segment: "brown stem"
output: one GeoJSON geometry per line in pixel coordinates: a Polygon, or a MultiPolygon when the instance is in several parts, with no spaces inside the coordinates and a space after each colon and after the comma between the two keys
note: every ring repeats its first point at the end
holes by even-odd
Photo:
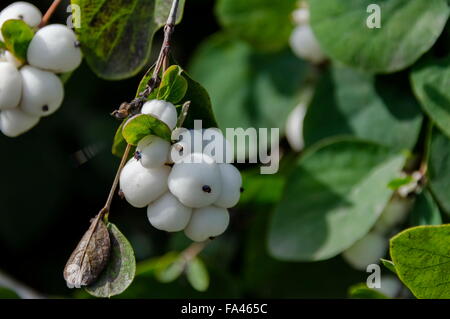
{"type": "Polygon", "coordinates": [[[48,24],[49,21],[59,5],[63,1],[61,0],[54,0],[53,2],[43,17],[41,23],[37,26],[40,28],[41,28],[48,24]]]}
{"type": "Polygon", "coordinates": [[[207,245],[210,241],[204,241],[206,242],[194,243],[192,244],[184,250],[181,254],[181,255],[186,263],[188,263],[194,259],[205,249],[207,245]]]}
{"type": "MultiPolygon", "coordinates": [[[[143,103],[152,92],[159,84],[158,77],[161,70],[164,66],[165,62],[167,63],[170,51],[170,42],[175,26],[179,4],[179,0],[173,0],[171,11],[164,29],[164,41],[157,61],[153,73],[152,78],[149,82],[146,89],[141,96],[130,103],[124,103],[129,106],[134,105],[138,105],[139,111],[143,103]]],[[[121,172],[126,163],[126,161],[129,155],[132,145],[128,144],[123,156],[112,186],[104,208],[106,220],[108,218],[111,206],[119,181],[121,172]]]]}

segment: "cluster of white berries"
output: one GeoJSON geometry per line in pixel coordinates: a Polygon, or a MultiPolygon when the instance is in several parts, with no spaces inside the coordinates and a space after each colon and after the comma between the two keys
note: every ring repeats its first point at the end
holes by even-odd
{"type": "MultiPolygon", "coordinates": [[[[82,54],[75,33],[65,25],[54,24],[43,27],[36,32],[28,47],[26,63],[18,59],[9,51],[0,49],[0,129],[6,136],[13,137],[21,135],[36,125],[40,119],[53,113],[61,106],[64,96],[64,89],[63,84],[57,74],[71,72],[79,66],[82,60],[82,54]]],[[[42,19],[42,14],[34,5],[24,2],[16,2],[7,7],[0,12],[0,29],[7,20],[22,20],[33,28],[37,28],[42,19]]],[[[0,31],[0,41],[4,40],[0,31]]]]}
{"type": "MultiPolygon", "coordinates": [[[[184,231],[187,237],[194,241],[201,242],[218,236],[225,232],[229,224],[230,217],[227,209],[234,206],[238,203],[242,189],[242,178],[240,172],[226,160],[229,147],[225,138],[218,129],[196,130],[189,130],[182,128],[177,128],[173,135],[178,137],[176,143],[172,144],[156,136],[147,136],[139,142],[135,155],[123,168],[120,178],[120,188],[127,201],[133,206],[139,208],[147,207],[148,219],[155,228],[168,232],[184,231]]],[[[151,100],[143,105],[141,113],[154,116],[166,124],[173,131],[177,122],[177,112],[175,106],[169,102],[158,100],[151,100]]]]}
{"type": "Polygon", "coordinates": [[[364,237],[343,253],[344,259],[355,269],[365,271],[368,265],[373,264],[378,264],[381,258],[385,257],[389,244],[389,238],[392,233],[396,233],[395,228],[405,221],[413,205],[413,201],[407,198],[403,198],[398,196],[394,196],[383,212],[372,230],[364,237]]]}
{"type": "Polygon", "coordinates": [[[310,25],[310,14],[309,10],[305,4],[302,7],[293,12],[293,19],[296,25],[296,27],[291,35],[290,42],[291,47],[294,53],[299,57],[315,64],[319,64],[326,60],[326,56],[322,50],[318,41],[310,25]]]}

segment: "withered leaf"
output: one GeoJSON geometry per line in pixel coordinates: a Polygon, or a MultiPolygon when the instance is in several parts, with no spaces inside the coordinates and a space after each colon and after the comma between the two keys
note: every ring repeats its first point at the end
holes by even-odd
{"type": "Polygon", "coordinates": [[[121,294],[123,292],[130,286],[135,276],[136,268],[136,262],[133,249],[130,243],[114,224],[109,223],[107,227],[109,231],[111,242],[111,256],[106,268],[102,273],[98,279],[86,288],[86,291],[90,294],[97,297],[106,298],[121,294]]]}
{"type": "Polygon", "coordinates": [[[104,214],[101,211],[91,223],[91,225],[84,235],[69,259],[64,270],[64,277],[69,288],[79,288],[92,284],[99,276],[106,266],[109,260],[111,245],[108,229],[102,219],[104,214]]]}

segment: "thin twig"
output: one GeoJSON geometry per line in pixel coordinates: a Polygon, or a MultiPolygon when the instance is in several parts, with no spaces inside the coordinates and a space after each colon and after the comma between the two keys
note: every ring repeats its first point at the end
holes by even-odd
{"type": "Polygon", "coordinates": [[[61,4],[62,0],[54,0],[53,2],[43,17],[38,27],[41,28],[48,24],[48,23],[52,16],[55,12],[58,6],[61,4]]]}
{"type": "MultiPolygon", "coordinates": [[[[171,37],[174,31],[175,27],[179,4],[179,0],[173,0],[172,7],[167,22],[164,28],[164,41],[157,61],[156,62],[152,77],[143,93],[136,99],[135,99],[130,103],[123,103],[121,108],[116,112],[122,114],[119,116],[124,116],[123,108],[130,107],[136,107],[140,111],[144,102],[153,91],[159,84],[159,75],[165,61],[168,61],[170,50],[171,37]]],[[[106,218],[108,218],[111,206],[119,181],[121,172],[126,163],[128,157],[132,146],[129,143],[123,155],[106,203],[104,209],[106,218]]],[[[151,73],[151,69],[146,72],[151,73]]]]}
{"type": "Polygon", "coordinates": [[[210,241],[208,239],[208,241],[197,243],[193,243],[182,252],[181,255],[186,263],[187,264],[197,257],[206,247],[207,245],[210,241]]]}

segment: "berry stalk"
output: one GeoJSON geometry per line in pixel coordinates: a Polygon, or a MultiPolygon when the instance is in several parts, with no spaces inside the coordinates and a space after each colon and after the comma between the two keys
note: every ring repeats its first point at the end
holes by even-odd
{"type": "Polygon", "coordinates": [[[38,26],[38,28],[41,28],[48,24],[49,21],[56,10],[60,4],[61,4],[62,0],[54,0],[53,2],[43,17],[41,22],[38,26]]]}

